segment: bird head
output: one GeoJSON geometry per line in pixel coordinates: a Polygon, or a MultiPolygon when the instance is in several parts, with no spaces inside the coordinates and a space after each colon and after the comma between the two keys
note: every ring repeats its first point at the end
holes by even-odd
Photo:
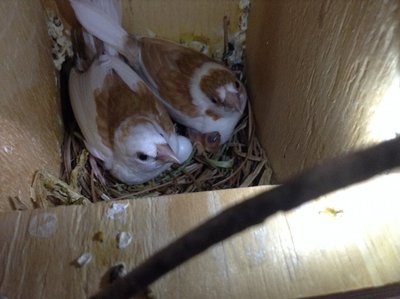
{"type": "Polygon", "coordinates": [[[199,154],[201,154],[205,151],[212,153],[217,153],[221,142],[221,136],[219,132],[200,133],[194,129],[188,129],[188,134],[190,139],[194,145],[197,149],[199,154]]]}
{"type": "Polygon", "coordinates": [[[241,113],[243,112],[247,97],[246,91],[243,85],[235,76],[232,72],[227,69],[221,68],[211,68],[201,79],[200,84],[200,88],[210,101],[218,107],[222,107],[226,111],[235,111],[241,113]]]}
{"type": "Polygon", "coordinates": [[[129,184],[134,183],[141,183],[153,178],[168,168],[173,163],[181,163],[176,154],[169,144],[165,132],[160,131],[160,127],[150,122],[138,124],[130,123],[128,119],[115,133],[114,146],[114,164],[111,170],[113,175],[122,181],[129,184]]]}

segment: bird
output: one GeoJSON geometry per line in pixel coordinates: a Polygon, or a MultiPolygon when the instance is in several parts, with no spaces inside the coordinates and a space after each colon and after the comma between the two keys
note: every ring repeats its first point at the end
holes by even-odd
{"type": "Polygon", "coordinates": [[[85,146],[92,155],[103,162],[105,168],[116,178],[126,184],[137,184],[146,182],[154,178],[166,170],[174,163],[180,164],[187,160],[192,151],[192,145],[188,138],[177,134],[173,123],[164,106],[158,101],[153,93],[143,80],[120,58],[118,53],[106,44],[103,44],[90,34],[82,31],[84,53],[78,53],[75,66],[71,71],[69,77],[69,89],[71,105],[76,119],[85,140],[85,146]]]}
{"type": "Polygon", "coordinates": [[[99,8],[97,1],[79,0],[70,0],[71,5],[80,24],[89,32],[118,51],[127,61],[130,66],[142,77],[164,105],[173,119],[188,128],[188,135],[194,144],[200,144],[207,151],[216,152],[221,144],[226,143],[230,138],[245,109],[247,101],[247,93],[245,87],[235,76],[231,70],[207,56],[190,48],[159,38],[131,35],[122,28],[120,19],[115,17],[121,9],[120,1],[114,0],[110,1],[106,9],[99,8]]]}

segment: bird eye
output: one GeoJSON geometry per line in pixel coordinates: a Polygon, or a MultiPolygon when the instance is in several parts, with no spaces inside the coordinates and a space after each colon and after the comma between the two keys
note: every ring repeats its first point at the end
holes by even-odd
{"type": "Polygon", "coordinates": [[[240,89],[241,84],[239,80],[235,80],[235,87],[238,89],[240,89]]]}
{"type": "Polygon", "coordinates": [[[209,144],[213,144],[217,142],[219,142],[220,138],[220,137],[219,133],[210,133],[207,137],[207,141],[209,144]]]}
{"type": "Polygon", "coordinates": [[[148,159],[148,155],[145,154],[141,152],[138,152],[137,155],[138,159],[140,159],[142,161],[146,161],[148,159]]]}
{"type": "Polygon", "coordinates": [[[211,97],[211,101],[215,104],[217,103],[217,98],[215,97],[211,97]]]}

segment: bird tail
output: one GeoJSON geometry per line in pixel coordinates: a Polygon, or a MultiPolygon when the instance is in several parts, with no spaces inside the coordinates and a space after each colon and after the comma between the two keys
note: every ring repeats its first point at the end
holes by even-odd
{"type": "Polygon", "coordinates": [[[130,58],[135,59],[130,54],[127,47],[131,39],[126,31],[121,26],[122,21],[121,2],[120,0],[69,0],[78,20],[86,31],[105,43],[105,50],[112,54],[115,50],[123,55],[130,60],[130,58]]]}
{"type": "Polygon", "coordinates": [[[122,19],[122,11],[121,0],[70,0],[71,5],[80,24],[81,28],[81,36],[77,40],[83,41],[84,50],[82,54],[86,56],[86,61],[92,62],[96,57],[101,66],[106,69],[115,71],[118,76],[131,88],[135,91],[137,83],[142,81],[140,78],[128,65],[118,58],[118,52],[120,52],[124,44],[123,40],[129,37],[128,33],[121,27],[122,19]]]}

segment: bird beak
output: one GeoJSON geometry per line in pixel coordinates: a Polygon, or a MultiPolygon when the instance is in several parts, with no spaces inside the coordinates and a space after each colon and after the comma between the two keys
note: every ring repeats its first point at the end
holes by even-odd
{"type": "Polygon", "coordinates": [[[213,153],[217,153],[219,148],[220,142],[221,137],[219,132],[201,133],[194,130],[188,128],[188,134],[190,139],[196,147],[198,151],[199,154],[201,154],[205,151],[213,153]]]}
{"type": "Polygon", "coordinates": [[[171,148],[168,144],[158,144],[156,145],[157,151],[156,160],[157,160],[168,163],[175,163],[180,164],[180,162],[171,148]]]}
{"type": "Polygon", "coordinates": [[[225,98],[225,106],[226,106],[236,111],[241,112],[241,106],[240,95],[237,93],[227,92],[225,98]]]}
{"type": "Polygon", "coordinates": [[[206,150],[212,153],[217,153],[219,149],[219,146],[221,142],[221,137],[220,133],[216,131],[217,132],[212,132],[205,134],[205,138],[206,150]]]}

